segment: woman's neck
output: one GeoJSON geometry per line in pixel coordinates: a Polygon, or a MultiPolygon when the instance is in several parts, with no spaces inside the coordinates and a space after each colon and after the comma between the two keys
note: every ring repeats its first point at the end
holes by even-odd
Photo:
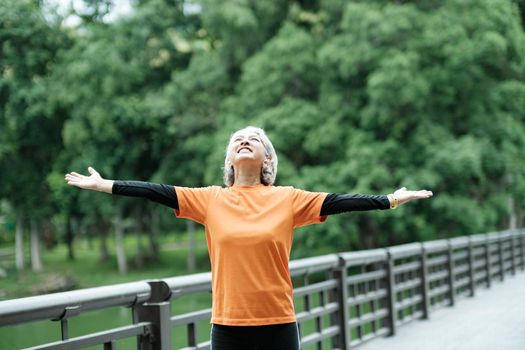
{"type": "Polygon", "coordinates": [[[255,186],[261,184],[260,177],[261,175],[260,170],[252,167],[240,167],[234,170],[235,175],[234,185],[241,186],[255,186]]]}

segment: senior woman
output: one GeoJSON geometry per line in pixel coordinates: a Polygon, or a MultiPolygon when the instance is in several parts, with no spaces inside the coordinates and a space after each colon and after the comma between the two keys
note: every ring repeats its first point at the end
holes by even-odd
{"type": "Polygon", "coordinates": [[[293,288],[288,266],[294,228],[322,222],[330,215],[344,212],[394,208],[409,201],[433,196],[428,190],[412,191],[402,188],[389,195],[332,194],[306,191],[289,187],[273,186],[277,172],[278,159],[272,144],[262,129],[254,127],[246,127],[233,134],[227,147],[224,168],[224,179],[226,187],[213,186],[201,188],[191,188],[136,181],[116,181],[104,179],[93,168],[89,168],[90,177],[73,172],[65,176],[68,184],[82,188],[122,195],[147,198],[173,208],[177,217],[188,218],[204,225],[212,271],[212,309],[211,350],[252,349],[294,350],[301,348],[293,302],[293,288]]]}

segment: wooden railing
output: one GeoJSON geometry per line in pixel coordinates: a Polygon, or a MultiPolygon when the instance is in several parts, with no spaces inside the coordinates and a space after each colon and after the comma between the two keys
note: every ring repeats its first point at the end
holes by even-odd
{"type": "MultiPolygon", "coordinates": [[[[379,249],[328,255],[290,261],[290,272],[295,285],[294,298],[303,349],[350,349],[376,337],[395,334],[398,327],[415,320],[429,318],[434,309],[452,306],[464,297],[474,297],[478,288],[490,288],[494,281],[500,281],[525,269],[525,229],[453,238],[452,239],[409,244],[379,249]]],[[[36,346],[30,349],[76,349],[99,345],[106,349],[115,349],[118,339],[137,337],[137,349],[172,349],[175,338],[186,345],[175,348],[188,350],[209,349],[209,337],[197,333],[199,323],[208,322],[211,316],[210,307],[172,315],[172,302],[199,293],[211,291],[211,273],[203,273],[160,280],[136,282],[12,300],[0,302],[0,327],[42,320],[60,321],[61,341],[36,346]],[[130,325],[72,338],[68,337],[68,320],[84,312],[116,307],[130,307],[132,316],[130,325]]]]}

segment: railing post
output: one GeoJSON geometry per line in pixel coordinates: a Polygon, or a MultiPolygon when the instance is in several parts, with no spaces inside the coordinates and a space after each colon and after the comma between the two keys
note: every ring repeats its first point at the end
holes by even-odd
{"type": "Polygon", "coordinates": [[[520,249],[520,262],[521,262],[520,266],[522,271],[525,271],[525,251],[523,239],[524,239],[525,235],[524,236],[525,230],[523,229],[521,229],[518,236],[518,240],[520,249]]]}
{"type": "Polygon", "coordinates": [[[468,258],[469,276],[469,280],[470,296],[473,297],[475,296],[475,289],[476,285],[475,276],[475,269],[474,265],[475,261],[474,252],[474,248],[471,237],[469,237],[468,248],[468,258]]]}
{"type": "Polygon", "coordinates": [[[511,265],[511,273],[514,277],[516,274],[516,248],[515,241],[516,231],[514,228],[510,233],[510,245],[511,265]]]}
{"type": "Polygon", "coordinates": [[[429,288],[428,282],[427,261],[427,253],[424,245],[421,243],[421,281],[422,299],[423,319],[429,319],[430,307],[429,292],[428,294],[429,288]]]}
{"type": "Polygon", "coordinates": [[[61,339],[64,340],[68,340],[69,338],[69,330],[68,323],[69,319],[80,314],[81,310],[81,306],[79,305],[74,305],[76,306],[71,306],[65,307],[63,314],[58,318],[52,320],[55,321],[60,321],[61,325],[61,339]]]}
{"type": "Polygon", "coordinates": [[[490,243],[489,238],[490,237],[486,236],[485,249],[486,269],[486,284],[487,288],[491,288],[491,260],[490,243]]]}
{"type": "Polygon", "coordinates": [[[504,253],[503,249],[504,245],[504,234],[498,234],[498,254],[499,258],[500,274],[500,281],[504,281],[505,270],[504,265],[504,253]]]}
{"type": "Polygon", "coordinates": [[[388,296],[387,294],[388,312],[389,312],[388,319],[390,330],[389,335],[391,336],[395,335],[396,331],[396,295],[395,284],[394,263],[393,258],[391,252],[387,249],[387,260],[386,264],[387,278],[387,288],[388,296]]]}
{"type": "Polygon", "coordinates": [[[447,252],[447,265],[448,273],[449,295],[449,301],[450,299],[449,305],[454,307],[455,303],[455,282],[454,253],[452,245],[449,239],[447,242],[448,247],[447,252]]]}
{"type": "Polygon", "coordinates": [[[151,288],[151,297],[146,303],[133,306],[133,314],[134,322],[152,322],[151,333],[144,336],[138,336],[138,350],[171,350],[171,309],[169,299],[171,291],[168,285],[163,281],[149,281],[151,288]]]}
{"type": "Polygon", "coordinates": [[[107,342],[103,344],[103,349],[106,350],[115,350],[116,348],[116,342],[114,341],[109,341],[111,342],[107,342]]]}
{"type": "Polygon", "coordinates": [[[332,318],[332,323],[339,325],[339,337],[332,338],[333,349],[334,348],[345,350],[349,349],[349,345],[351,337],[348,324],[349,320],[348,303],[347,274],[347,268],[345,259],[339,256],[339,264],[331,273],[333,278],[337,279],[337,286],[334,300],[339,304],[339,309],[336,316],[332,318]]]}

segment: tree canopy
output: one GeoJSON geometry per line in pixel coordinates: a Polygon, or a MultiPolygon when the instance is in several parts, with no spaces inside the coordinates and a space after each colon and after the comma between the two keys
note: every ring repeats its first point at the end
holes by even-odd
{"type": "MultiPolygon", "coordinates": [[[[68,170],[82,172],[91,164],[106,178],[143,180],[187,186],[221,185],[224,152],[229,134],[250,124],[265,128],[279,155],[278,185],[290,185],[312,191],[387,194],[402,186],[435,191],[434,199],[392,211],[332,216],[325,224],[303,230],[312,232],[296,235],[296,255],[363,248],[491,231],[522,223],[525,201],[525,63],[524,2],[507,0],[387,1],[272,1],[204,0],[200,1],[144,0],[134,2],[133,14],[109,21],[112,0],[87,0],[78,25],[70,26],[44,2],[33,0],[0,0],[0,197],[11,204],[17,214],[38,219],[74,217],[100,231],[100,219],[109,222],[118,210],[135,219],[162,208],[130,200],[109,200],[100,195],[67,189],[62,177],[68,170]]],[[[163,221],[164,230],[179,224],[163,221]]]]}

